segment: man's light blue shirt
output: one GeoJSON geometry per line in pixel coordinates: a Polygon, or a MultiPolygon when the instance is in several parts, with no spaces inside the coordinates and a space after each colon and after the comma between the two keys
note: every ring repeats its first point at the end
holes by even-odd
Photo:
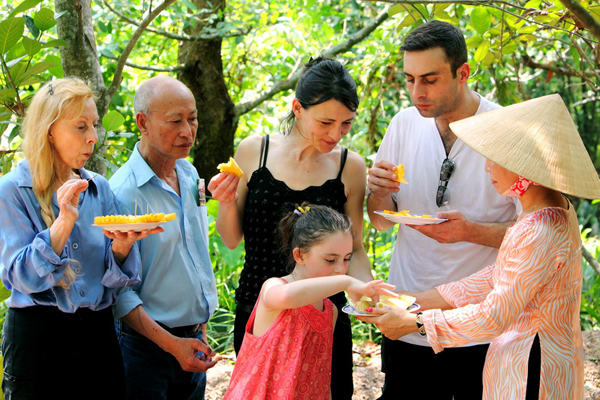
{"type": "Polygon", "coordinates": [[[139,153],[137,144],[130,158],[109,181],[111,188],[123,210],[130,214],[163,213],[175,213],[177,218],[161,225],[165,231],[148,237],[138,242],[142,261],[141,283],[121,291],[114,309],[115,318],[121,318],[129,313],[136,307],[141,305],[154,320],[170,327],[193,325],[199,323],[206,323],[218,304],[214,275],[208,249],[208,222],[206,206],[198,206],[197,171],[186,159],[176,160],[176,169],[181,195],[177,194],[170,186],[156,175],[139,153]]]}
{"type": "MultiPolygon", "coordinates": [[[[6,303],[11,308],[21,308],[38,305],[58,307],[63,312],[72,313],[81,307],[99,311],[115,303],[117,295],[115,288],[139,283],[140,259],[137,244],[133,246],[125,262],[121,265],[117,262],[112,251],[112,241],[103,234],[101,228],[93,226],[95,216],[119,213],[115,199],[106,180],[100,176],[89,182],[89,187],[80,196],[78,207],[79,215],[66,244],[60,255],[55,254],[50,242],[50,232],[42,218],[39,203],[33,192],[29,164],[24,160],[14,170],[0,179],[0,251],[2,256],[0,269],[3,285],[12,292],[6,303]],[[67,290],[57,286],[68,264],[78,276],[74,284],[67,290]]],[[[51,200],[55,217],[60,214],[55,192],[51,200]]],[[[84,169],[79,169],[80,176],[86,180],[94,176],[84,169]]]]}

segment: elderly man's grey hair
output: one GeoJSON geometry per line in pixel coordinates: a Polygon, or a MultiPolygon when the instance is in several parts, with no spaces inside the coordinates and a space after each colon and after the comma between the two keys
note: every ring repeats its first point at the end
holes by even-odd
{"type": "Polygon", "coordinates": [[[148,114],[151,101],[154,95],[154,91],[155,85],[147,84],[142,84],[138,89],[134,97],[134,110],[136,114],[141,113],[148,114]]]}

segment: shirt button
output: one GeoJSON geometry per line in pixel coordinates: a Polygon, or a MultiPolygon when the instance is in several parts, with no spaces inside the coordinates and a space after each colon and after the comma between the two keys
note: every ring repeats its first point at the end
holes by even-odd
{"type": "Polygon", "coordinates": [[[84,291],[80,291],[80,293],[79,293],[81,297],[84,297],[85,296],[85,292],[84,291]]]}
{"type": "Polygon", "coordinates": [[[73,243],[72,247],[74,248],[72,249],[78,249],[79,246],[78,243],[73,243]]]}
{"type": "Polygon", "coordinates": [[[75,271],[75,273],[79,274],[81,271],[81,267],[76,267],[74,271],[75,271]]]}

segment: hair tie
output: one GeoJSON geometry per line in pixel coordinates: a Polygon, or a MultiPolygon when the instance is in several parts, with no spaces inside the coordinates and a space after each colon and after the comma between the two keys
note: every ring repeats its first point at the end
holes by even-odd
{"type": "Polygon", "coordinates": [[[299,215],[307,213],[310,209],[308,206],[304,208],[299,206],[294,212],[299,215]]]}
{"type": "Polygon", "coordinates": [[[54,91],[52,87],[52,84],[49,84],[49,94],[52,95],[54,94],[54,91]]]}

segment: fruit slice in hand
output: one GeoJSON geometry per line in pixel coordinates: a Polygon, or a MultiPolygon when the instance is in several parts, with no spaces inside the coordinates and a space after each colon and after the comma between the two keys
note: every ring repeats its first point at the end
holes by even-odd
{"type": "Polygon", "coordinates": [[[403,164],[399,164],[394,172],[397,176],[396,182],[397,181],[403,183],[408,184],[404,177],[405,173],[404,165],[403,164]]]}
{"type": "Polygon", "coordinates": [[[235,175],[240,179],[243,174],[243,172],[234,159],[230,157],[229,162],[227,163],[222,163],[217,166],[217,168],[221,171],[219,172],[224,172],[231,173],[235,175]]]}

